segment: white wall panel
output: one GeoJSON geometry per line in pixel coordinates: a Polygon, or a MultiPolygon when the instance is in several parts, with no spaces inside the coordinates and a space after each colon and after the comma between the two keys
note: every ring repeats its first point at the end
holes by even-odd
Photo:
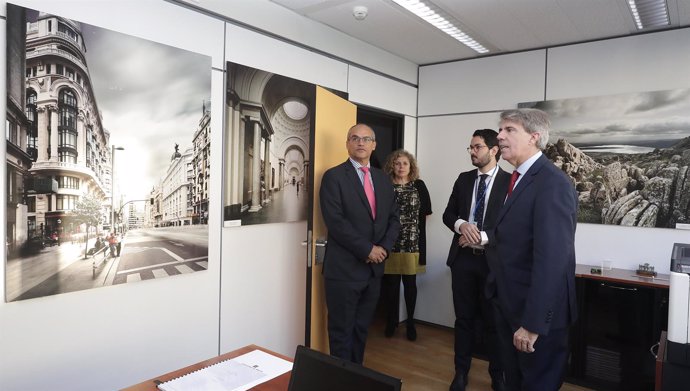
{"type": "Polygon", "coordinates": [[[416,116],[417,102],[417,90],[416,88],[353,66],[349,66],[348,85],[349,100],[357,104],[361,104],[381,109],[411,116],[416,116]]]}
{"type": "Polygon", "coordinates": [[[653,228],[629,227],[611,226],[595,224],[579,224],[576,233],[576,252],[578,263],[583,264],[600,266],[602,260],[611,260],[613,267],[632,270],[637,269],[640,264],[648,263],[653,266],[658,273],[668,274],[670,270],[671,251],[674,243],[690,243],[690,231],[684,230],[653,228]]]}
{"type": "Polygon", "coordinates": [[[341,91],[347,91],[347,65],[343,63],[324,56],[254,32],[227,23],[226,42],[226,60],[316,84],[341,91]]]}
{"type": "Polygon", "coordinates": [[[479,112],[513,108],[520,102],[543,100],[544,92],[545,50],[534,51],[420,67],[419,98],[418,116],[479,112]]]}
{"type": "Polygon", "coordinates": [[[256,344],[289,356],[293,356],[297,345],[304,344],[305,328],[306,288],[306,247],[300,244],[306,239],[307,228],[306,222],[267,224],[227,228],[223,229],[223,254],[220,350],[225,352],[250,344],[256,344]]]}
{"type": "MultiPolygon", "coordinates": [[[[211,188],[208,271],[155,280],[120,285],[9,303],[0,302],[0,387],[4,390],[109,390],[118,389],[218,354],[219,323],[221,180],[213,180],[211,188]]],[[[121,1],[17,1],[24,6],[54,13],[88,23],[212,56],[214,66],[223,65],[223,23],[162,1],[137,2],[123,8],[121,1]]],[[[212,176],[219,179],[222,156],[221,139],[222,103],[225,91],[222,71],[212,71],[212,98],[214,102],[212,118],[212,176]]],[[[1,31],[4,54],[5,32],[3,21],[1,31]]],[[[0,286],[4,285],[5,273],[2,267],[0,286]]],[[[1,110],[4,117],[6,101],[2,99],[1,110]]],[[[0,220],[6,220],[5,211],[2,207],[0,220]]],[[[3,76],[0,88],[5,93],[3,76]]],[[[4,76],[5,61],[0,67],[4,76]]],[[[4,192],[0,200],[4,206],[4,192]]]]}
{"type": "Polygon", "coordinates": [[[631,92],[690,88],[690,29],[670,31],[554,48],[548,50],[547,100],[613,94],[631,92]]]}
{"type": "Polygon", "coordinates": [[[87,0],[16,0],[11,3],[42,11],[47,12],[104,28],[210,56],[213,58],[213,67],[222,69],[223,47],[222,36],[224,23],[219,20],[194,12],[164,1],[151,1],[123,2],[112,0],[91,1],[87,0]]]}
{"type": "MultiPolygon", "coordinates": [[[[226,0],[222,1],[204,1],[204,7],[232,19],[285,38],[364,66],[413,84],[417,84],[417,65],[374,46],[345,34],[318,22],[311,20],[281,6],[266,0],[226,0]]],[[[196,0],[182,0],[194,5],[196,0]]],[[[282,61],[286,58],[276,57],[282,61]]]]}
{"type": "Polygon", "coordinates": [[[467,114],[465,115],[418,118],[418,137],[417,154],[422,178],[427,185],[431,198],[433,213],[427,220],[427,273],[417,276],[418,288],[418,298],[415,318],[433,323],[453,327],[455,318],[452,302],[451,277],[450,270],[445,264],[453,234],[443,223],[442,217],[455,181],[460,173],[473,169],[469,155],[465,149],[470,143],[474,130],[482,128],[497,128],[498,113],[467,114]]]}

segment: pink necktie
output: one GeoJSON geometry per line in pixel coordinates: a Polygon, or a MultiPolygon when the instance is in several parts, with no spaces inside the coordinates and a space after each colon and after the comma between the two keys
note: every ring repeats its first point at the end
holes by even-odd
{"type": "Polygon", "coordinates": [[[371,181],[370,176],[369,167],[360,167],[364,174],[363,182],[364,190],[371,208],[372,212],[372,216],[375,220],[376,214],[376,204],[374,190],[371,181]]]}
{"type": "Polygon", "coordinates": [[[516,169],[512,174],[511,177],[510,183],[507,194],[506,199],[509,198],[512,193],[514,187],[520,174],[516,169]]]}

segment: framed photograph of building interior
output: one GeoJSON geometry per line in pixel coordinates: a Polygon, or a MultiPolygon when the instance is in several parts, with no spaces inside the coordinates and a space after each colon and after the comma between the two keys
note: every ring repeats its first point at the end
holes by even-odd
{"type": "Polygon", "coordinates": [[[286,222],[306,220],[309,192],[310,136],[313,132],[316,85],[239,64],[228,62],[227,68],[226,133],[226,168],[224,214],[225,226],[286,222]]]}
{"type": "Polygon", "coordinates": [[[545,154],[573,180],[579,194],[579,222],[632,226],[672,228],[685,228],[690,226],[690,116],[690,90],[682,89],[525,103],[519,106],[538,108],[550,113],[552,132],[545,154]]]}
{"type": "Polygon", "coordinates": [[[208,259],[208,206],[211,58],[206,56],[101,28],[57,15],[7,4],[7,60],[6,165],[7,169],[6,220],[6,301],[12,301],[206,270],[208,259]]]}

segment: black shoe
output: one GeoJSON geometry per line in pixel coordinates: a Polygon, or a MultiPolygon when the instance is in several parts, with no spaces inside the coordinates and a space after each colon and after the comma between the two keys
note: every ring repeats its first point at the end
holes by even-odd
{"type": "Polygon", "coordinates": [[[493,391],[505,391],[508,389],[504,379],[502,375],[500,377],[498,376],[492,376],[492,381],[491,385],[493,391]]]}
{"type": "Polygon", "coordinates": [[[500,380],[496,381],[492,381],[492,390],[495,391],[507,391],[507,387],[504,381],[503,380],[500,380]]]}
{"type": "Polygon", "coordinates": [[[384,333],[385,337],[390,338],[394,335],[397,325],[394,323],[387,323],[385,329],[384,333]]]}
{"type": "Polygon", "coordinates": [[[406,329],[407,333],[406,333],[408,341],[416,341],[417,337],[417,334],[416,329],[414,323],[410,322],[408,322],[406,326],[406,329]]]}
{"type": "Polygon", "coordinates": [[[453,380],[450,385],[449,390],[450,391],[464,391],[466,390],[467,380],[466,376],[464,374],[456,373],[456,374],[453,380]]]}

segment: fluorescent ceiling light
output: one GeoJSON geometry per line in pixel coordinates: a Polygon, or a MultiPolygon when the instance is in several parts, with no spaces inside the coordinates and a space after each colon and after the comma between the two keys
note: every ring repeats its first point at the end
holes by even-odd
{"type": "Polygon", "coordinates": [[[391,0],[395,3],[406,9],[460,42],[481,54],[488,53],[489,50],[458,28],[460,23],[449,15],[444,12],[440,8],[429,1],[409,0],[391,0]]]}
{"type": "Polygon", "coordinates": [[[665,0],[626,0],[631,11],[638,30],[649,28],[661,27],[670,25],[670,21],[667,6],[665,0]]]}

